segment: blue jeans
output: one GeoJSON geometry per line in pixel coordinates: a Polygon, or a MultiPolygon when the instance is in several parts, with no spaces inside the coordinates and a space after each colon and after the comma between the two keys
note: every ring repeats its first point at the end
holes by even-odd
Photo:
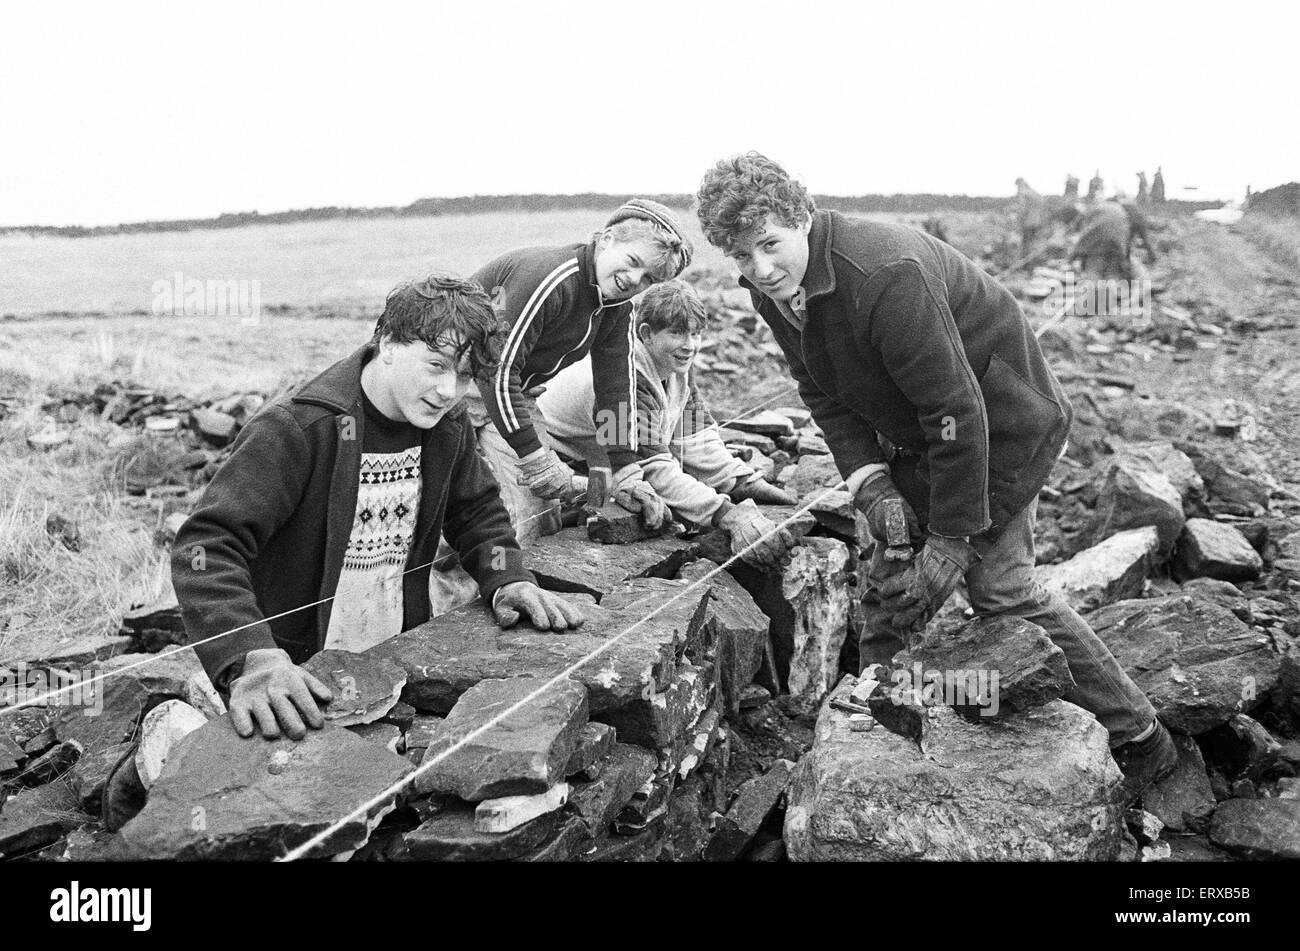
{"type": "MultiPolygon", "coordinates": [[[[965,575],[970,602],[978,616],[1009,615],[1023,618],[1041,627],[1064,653],[1076,686],[1062,698],[1092,713],[1109,732],[1111,747],[1130,741],[1151,723],[1157,714],[1148,699],[1120,666],[1117,660],[1084,619],[1057,594],[1047,592],[1034,578],[1035,555],[1033,533],[1037,503],[1036,498],[1010,522],[995,542],[980,534],[970,539],[980,559],[965,575]]],[[[893,654],[905,646],[879,602],[873,586],[869,585],[861,606],[862,629],[859,638],[861,668],[873,663],[888,663],[893,654]]]]}

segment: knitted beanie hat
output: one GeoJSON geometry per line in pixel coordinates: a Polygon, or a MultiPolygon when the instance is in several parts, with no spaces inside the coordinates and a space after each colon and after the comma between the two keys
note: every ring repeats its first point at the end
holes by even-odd
{"type": "Polygon", "coordinates": [[[633,198],[623,204],[610,217],[606,223],[606,227],[631,218],[639,218],[649,221],[662,230],[667,232],[675,241],[680,265],[675,272],[679,274],[689,266],[693,252],[691,243],[684,233],[676,217],[666,206],[649,199],[633,198]]]}

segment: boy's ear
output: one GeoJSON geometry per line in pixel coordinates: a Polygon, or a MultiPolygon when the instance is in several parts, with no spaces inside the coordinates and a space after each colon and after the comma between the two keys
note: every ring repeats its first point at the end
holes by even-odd
{"type": "Polygon", "coordinates": [[[652,331],[648,323],[639,323],[636,328],[636,336],[644,343],[648,343],[649,338],[652,334],[652,331]]]}

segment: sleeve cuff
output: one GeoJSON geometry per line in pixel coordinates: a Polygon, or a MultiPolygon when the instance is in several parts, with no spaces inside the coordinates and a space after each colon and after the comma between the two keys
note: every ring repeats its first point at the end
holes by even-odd
{"type": "Polygon", "coordinates": [[[874,463],[861,466],[846,477],[846,489],[850,496],[855,497],[858,491],[867,479],[881,472],[890,473],[889,465],[882,463],[874,463]]]}

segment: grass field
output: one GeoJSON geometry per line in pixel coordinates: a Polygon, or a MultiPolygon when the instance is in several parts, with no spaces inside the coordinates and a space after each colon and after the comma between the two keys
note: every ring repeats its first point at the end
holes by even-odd
{"type": "MultiPolygon", "coordinates": [[[[272,392],[312,376],[368,339],[388,289],[435,266],[465,274],[512,247],[582,241],[601,225],[605,213],[595,211],[326,222],[178,233],[73,239],[0,237],[0,319],[0,347],[0,396],[16,408],[0,421],[0,661],[48,656],[84,636],[115,632],[125,609],[152,600],[164,589],[166,552],[153,538],[164,514],[161,503],[127,496],[114,480],[115,462],[132,448],[132,435],[90,415],[71,425],[71,441],[51,453],[30,449],[25,438],[47,424],[40,404],[63,388],[89,393],[100,383],[115,381],[202,399],[243,391],[272,392]],[[232,318],[151,314],[154,281],[170,281],[177,270],[190,280],[259,280],[262,314],[255,325],[232,318]],[[72,552],[46,533],[46,518],[54,513],[81,524],[81,550],[72,552]]],[[[953,243],[975,254],[992,229],[982,215],[945,215],[953,243]]],[[[692,217],[683,217],[698,246],[692,269],[729,283],[735,274],[720,253],[705,243],[692,217]]],[[[788,388],[785,380],[747,380],[738,387],[728,377],[726,405],[734,407],[759,388],[788,388]]]]}

